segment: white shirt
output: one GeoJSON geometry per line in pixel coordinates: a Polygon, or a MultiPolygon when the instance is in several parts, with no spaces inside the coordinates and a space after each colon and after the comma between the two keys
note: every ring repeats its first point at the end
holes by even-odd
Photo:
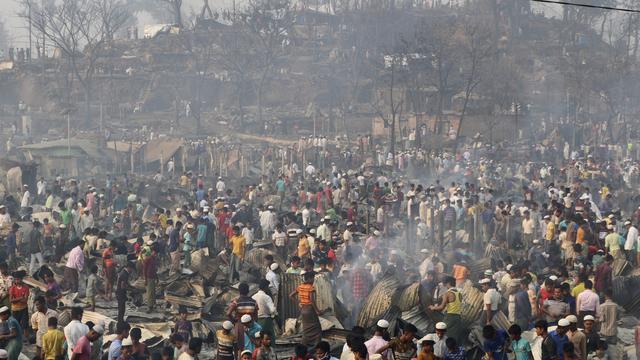
{"type": "Polygon", "coordinates": [[[224,192],[224,191],[226,187],[225,183],[221,180],[219,180],[216,184],[216,190],[219,192],[224,192]]]}
{"type": "Polygon", "coordinates": [[[78,341],[82,336],[86,335],[89,331],[88,326],[84,324],[77,320],[72,320],[64,329],[64,333],[68,346],[68,354],[69,358],[71,358],[73,351],[78,341]]]}
{"type": "Polygon", "coordinates": [[[273,271],[270,268],[265,275],[265,279],[268,280],[270,284],[270,288],[274,293],[278,291],[279,287],[279,278],[277,274],[273,271]]]}
{"type": "Polygon", "coordinates": [[[28,207],[30,204],[30,192],[27,190],[26,190],[23,195],[22,199],[21,200],[21,207],[28,207]]]}
{"type": "Polygon", "coordinates": [[[312,165],[308,165],[305,170],[306,173],[311,176],[315,174],[315,167],[312,165]]]}
{"type": "Polygon", "coordinates": [[[40,195],[44,195],[45,193],[46,186],[46,182],[42,180],[37,182],[37,194],[40,195]]]}
{"type": "Polygon", "coordinates": [[[628,231],[626,239],[624,246],[624,250],[627,251],[633,250],[635,245],[638,241],[638,230],[635,226],[631,226],[628,231]]]}
{"type": "Polygon", "coordinates": [[[491,311],[497,311],[500,303],[500,300],[501,296],[495,288],[489,288],[487,291],[483,296],[484,301],[484,305],[491,305],[491,311]]]}
{"type": "Polygon", "coordinates": [[[251,230],[246,227],[245,226],[242,230],[242,235],[245,239],[245,241],[247,245],[251,245],[253,243],[254,237],[253,230],[251,230]]]}
{"type": "Polygon", "coordinates": [[[308,226],[310,221],[310,210],[306,208],[302,210],[302,221],[304,226],[308,226]]]}
{"type": "Polygon", "coordinates": [[[9,213],[4,213],[6,214],[0,214],[0,227],[9,226],[11,223],[11,219],[9,213]]]}
{"type": "Polygon", "coordinates": [[[252,297],[256,302],[258,306],[258,318],[269,318],[276,314],[277,311],[274,303],[271,297],[261,290],[256,293],[252,297]]]}

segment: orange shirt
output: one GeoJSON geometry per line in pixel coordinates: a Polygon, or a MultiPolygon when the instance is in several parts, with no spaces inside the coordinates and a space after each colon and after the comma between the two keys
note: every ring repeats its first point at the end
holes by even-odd
{"type": "Polygon", "coordinates": [[[110,267],[114,266],[113,253],[112,249],[110,248],[108,248],[103,251],[102,256],[104,262],[104,266],[106,267],[110,267]]]}
{"type": "Polygon", "coordinates": [[[467,278],[469,270],[463,265],[455,264],[453,267],[453,277],[458,281],[463,281],[467,278]]]}
{"type": "Polygon", "coordinates": [[[313,284],[308,284],[304,283],[300,285],[299,285],[297,289],[298,296],[300,305],[311,305],[312,303],[312,293],[316,291],[313,284]]]}

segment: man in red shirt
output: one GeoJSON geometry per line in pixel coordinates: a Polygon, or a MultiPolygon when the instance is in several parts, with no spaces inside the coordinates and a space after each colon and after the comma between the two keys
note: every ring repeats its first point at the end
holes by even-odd
{"type": "Polygon", "coordinates": [[[104,333],[104,329],[100,325],[96,325],[86,335],[81,337],[78,341],[75,346],[70,360],[91,360],[91,343],[97,340],[104,333]]]}
{"type": "Polygon", "coordinates": [[[154,309],[155,305],[155,300],[158,268],[157,243],[153,243],[151,246],[151,255],[144,258],[142,266],[146,287],[146,298],[148,306],[148,310],[149,314],[154,309]]]}
{"type": "Polygon", "coordinates": [[[29,287],[22,281],[26,274],[25,270],[19,270],[13,273],[14,283],[9,289],[9,295],[11,306],[11,312],[14,318],[18,321],[24,332],[24,337],[28,337],[29,320],[28,309],[29,287]]]}

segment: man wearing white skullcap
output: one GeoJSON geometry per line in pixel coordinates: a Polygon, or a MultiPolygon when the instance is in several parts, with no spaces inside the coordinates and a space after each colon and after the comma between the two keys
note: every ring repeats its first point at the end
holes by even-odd
{"type": "Polygon", "coordinates": [[[236,336],[232,331],[234,327],[233,323],[227,320],[222,323],[222,329],[216,330],[217,348],[217,359],[222,360],[234,360],[234,353],[236,340],[236,336]]]}
{"type": "Polygon", "coordinates": [[[245,329],[244,332],[243,350],[250,350],[252,353],[255,349],[255,344],[253,340],[255,338],[255,334],[262,331],[262,327],[255,321],[254,322],[251,315],[246,314],[241,317],[241,322],[245,329]]]}
{"type": "MultiPolygon", "coordinates": [[[[364,343],[367,349],[369,356],[376,354],[379,349],[385,346],[388,342],[383,337],[389,326],[389,322],[384,319],[380,319],[376,324],[376,329],[372,337],[364,343]]],[[[386,358],[386,355],[382,358],[386,358]]]]}

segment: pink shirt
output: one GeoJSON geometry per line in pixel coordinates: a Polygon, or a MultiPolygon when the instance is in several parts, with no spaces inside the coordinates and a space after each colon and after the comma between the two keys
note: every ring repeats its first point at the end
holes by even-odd
{"type": "Polygon", "coordinates": [[[576,303],[578,312],[583,311],[596,311],[599,304],[599,299],[598,295],[591,290],[590,289],[586,289],[578,295],[576,303]]]}
{"type": "Polygon", "coordinates": [[[90,360],[91,358],[91,344],[89,340],[86,336],[82,336],[78,341],[76,345],[73,350],[73,353],[76,354],[76,359],[79,360],[90,360]]]}
{"type": "Polygon", "coordinates": [[[365,342],[365,345],[368,351],[368,354],[371,355],[376,354],[378,350],[384,346],[388,343],[385,339],[380,336],[373,336],[371,339],[365,342]]]}
{"type": "Polygon", "coordinates": [[[77,270],[79,272],[83,271],[84,265],[84,254],[82,250],[79,246],[76,246],[70,251],[68,259],[66,265],[66,267],[77,270]]]}

